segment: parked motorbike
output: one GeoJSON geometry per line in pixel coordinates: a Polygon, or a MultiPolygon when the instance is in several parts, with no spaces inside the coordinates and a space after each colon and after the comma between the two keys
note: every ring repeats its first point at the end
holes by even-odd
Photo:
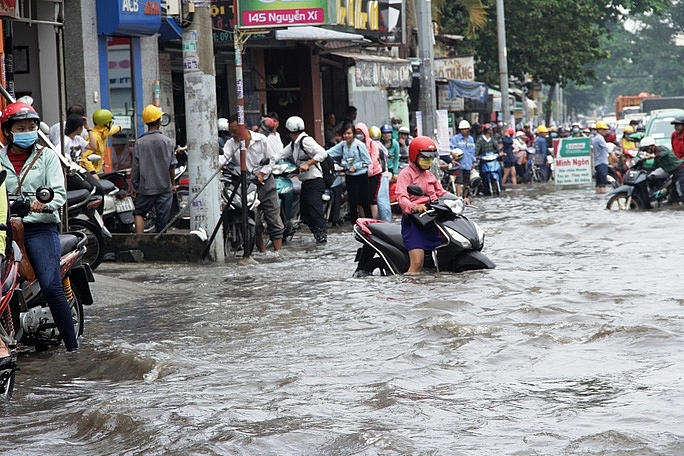
{"type": "MultiPolygon", "coordinates": [[[[18,351],[18,343],[41,350],[61,344],[61,337],[52,318],[50,310],[41,292],[40,285],[22,252],[20,245],[23,240],[20,235],[18,219],[14,219],[10,224],[1,226],[7,232],[8,246],[5,258],[2,262],[2,298],[0,298],[0,336],[10,349],[13,362],[0,372],[0,395],[7,399],[11,398],[14,385],[18,351]]],[[[84,333],[84,317],[83,306],[94,303],[88,282],[95,282],[90,266],[83,262],[88,237],[82,232],[72,232],[59,235],[62,249],[60,267],[64,292],[70,305],[77,337],[84,333]]],[[[23,217],[29,214],[29,204],[25,197],[32,196],[44,203],[50,202],[54,194],[50,188],[41,187],[34,194],[24,193],[20,196],[10,196],[10,211],[13,217],[23,217]]]]}
{"type": "Polygon", "coordinates": [[[101,196],[94,193],[94,189],[90,192],[84,189],[67,191],[67,200],[68,226],[70,231],[80,231],[87,235],[88,241],[87,250],[84,256],[83,261],[89,264],[92,270],[97,268],[101,262],[104,256],[105,242],[105,237],[112,239],[112,233],[107,229],[101,216],[97,209],[102,204],[103,200],[101,196]]]}
{"type": "MultiPolygon", "coordinates": [[[[465,204],[463,199],[449,193],[428,204],[428,210],[417,217],[428,217],[438,228],[442,236],[443,242],[438,248],[431,252],[425,252],[425,268],[441,271],[458,272],[482,269],[493,269],[496,265],[481,252],[484,245],[485,233],[477,224],[463,215],[465,204]]],[[[372,275],[377,271],[380,275],[401,274],[408,270],[410,263],[408,252],[404,245],[401,233],[401,226],[372,219],[358,219],[354,227],[354,238],[363,245],[357,251],[355,260],[358,264],[354,276],[372,275]]],[[[409,193],[421,197],[424,193],[420,187],[413,185],[408,188],[409,193]]]]}
{"type": "Polygon", "coordinates": [[[228,164],[223,166],[221,180],[223,187],[221,194],[224,207],[222,216],[225,254],[235,256],[239,250],[247,249],[247,256],[251,255],[255,244],[255,211],[259,204],[256,184],[248,182],[246,206],[241,199],[241,171],[237,168],[228,164]],[[242,216],[243,206],[248,210],[249,225],[246,236],[243,236],[242,216]]]}
{"type": "Polygon", "coordinates": [[[336,162],[334,165],[335,178],[330,188],[325,189],[322,198],[324,202],[323,214],[326,221],[333,224],[337,223],[341,225],[348,210],[346,206],[347,201],[344,174],[345,168],[336,162]]]}
{"type": "Polygon", "coordinates": [[[659,206],[668,200],[669,194],[671,190],[672,176],[661,168],[648,172],[645,165],[646,160],[640,157],[638,157],[633,160],[631,168],[627,171],[623,177],[623,185],[613,190],[609,193],[610,198],[606,206],[610,210],[630,210],[651,209],[654,204],[659,206]]]}
{"type": "Polygon", "coordinates": [[[127,180],[127,172],[122,170],[100,174],[100,184],[104,190],[103,220],[108,230],[115,233],[130,233],[134,232],[134,220],[133,211],[135,207],[133,200],[126,189],[129,187],[127,180]]]}
{"type": "Polygon", "coordinates": [[[281,219],[285,227],[283,237],[283,242],[289,242],[299,228],[300,222],[300,203],[301,183],[297,177],[297,166],[291,162],[286,160],[280,160],[273,166],[272,170],[279,199],[281,219]]]}

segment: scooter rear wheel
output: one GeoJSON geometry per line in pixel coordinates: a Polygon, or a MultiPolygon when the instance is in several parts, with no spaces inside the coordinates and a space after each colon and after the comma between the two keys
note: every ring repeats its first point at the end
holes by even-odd
{"type": "Polygon", "coordinates": [[[96,269],[102,261],[104,254],[104,246],[105,244],[104,237],[101,230],[91,222],[79,219],[74,219],[69,221],[69,228],[73,231],[83,232],[88,237],[87,250],[82,260],[82,261],[89,264],[92,270],[96,269]]]}

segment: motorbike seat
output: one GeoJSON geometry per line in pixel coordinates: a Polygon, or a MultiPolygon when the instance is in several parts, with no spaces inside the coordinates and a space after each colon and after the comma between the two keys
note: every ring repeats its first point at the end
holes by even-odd
{"type": "Polygon", "coordinates": [[[74,250],[77,246],[79,242],[79,238],[72,234],[61,234],[59,235],[61,250],[61,256],[68,252],[74,250]]]}
{"type": "Polygon", "coordinates": [[[91,192],[85,189],[78,189],[76,190],[71,190],[67,191],[67,203],[68,207],[78,206],[82,203],[84,203],[89,200],[91,192]]]}
{"type": "Polygon", "coordinates": [[[379,238],[405,251],[406,249],[404,245],[401,230],[401,226],[399,225],[387,223],[372,223],[367,225],[367,228],[375,235],[379,238]]]}
{"type": "Polygon", "coordinates": [[[116,188],[116,185],[112,182],[108,180],[104,179],[99,179],[99,183],[103,190],[104,194],[108,194],[109,193],[116,188]]]}

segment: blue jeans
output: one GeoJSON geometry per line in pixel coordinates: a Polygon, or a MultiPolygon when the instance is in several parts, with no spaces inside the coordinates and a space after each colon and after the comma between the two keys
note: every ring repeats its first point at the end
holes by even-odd
{"type": "Polygon", "coordinates": [[[53,319],[68,351],[76,350],[78,346],[70,306],[66,299],[61,281],[60,268],[61,249],[57,224],[25,224],[25,230],[24,241],[28,257],[35,272],[43,293],[50,309],[53,319]]]}

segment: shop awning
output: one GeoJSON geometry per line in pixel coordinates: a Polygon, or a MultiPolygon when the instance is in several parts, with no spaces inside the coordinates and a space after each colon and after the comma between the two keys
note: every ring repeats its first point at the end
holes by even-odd
{"type": "Polygon", "coordinates": [[[450,79],[448,81],[448,98],[466,98],[476,100],[482,103],[486,103],[488,92],[488,88],[485,83],[464,80],[450,79]]]}
{"type": "Polygon", "coordinates": [[[405,59],[401,59],[385,56],[380,56],[357,53],[335,51],[330,54],[347,59],[354,63],[357,69],[356,74],[356,85],[362,87],[385,87],[402,88],[411,87],[412,83],[412,73],[411,62],[405,59]]]}
{"type": "Polygon", "coordinates": [[[291,41],[348,41],[361,43],[367,41],[363,35],[343,32],[312,26],[299,26],[275,31],[276,40],[291,41]]]}

